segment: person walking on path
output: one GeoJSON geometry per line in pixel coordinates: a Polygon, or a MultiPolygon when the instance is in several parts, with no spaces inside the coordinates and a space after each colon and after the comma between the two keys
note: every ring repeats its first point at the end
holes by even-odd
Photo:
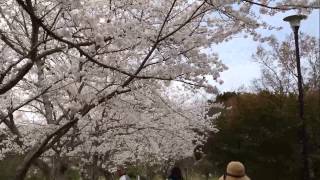
{"type": "Polygon", "coordinates": [[[227,164],[226,172],[218,179],[221,180],[250,180],[250,178],[246,175],[245,171],[245,167],[244,166],[241,162],[237,161],[232,161],[227,164]]]}
{"type": "Polygon", "coordinates": [[[169,177],[168,176],[168,180],[183,180],[182,174],[180,168],[175,166],[175,168],[174,166],[171,170],[171,173],[169,177]]]}
{"type": "Polygon", "coordinates": [[[117,175],[120,177],[119,180],[130,180],[130,178],[127,174],[124,167],[120,166],[117,168],[117,175]]]}

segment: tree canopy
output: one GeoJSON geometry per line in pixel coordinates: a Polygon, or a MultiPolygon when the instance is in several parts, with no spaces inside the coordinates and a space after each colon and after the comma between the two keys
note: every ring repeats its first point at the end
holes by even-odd
{"type": "Polygon", "coordinates": [[[270,40],[257,32],[257,28],[277,29],[257,16],[262,13],[268,15],[290,10],[309,10],[317,7],[316,1],[303,0],[299,1],[287,0],[276,4],[268,1],[252,1],[172,0],[168,1],[146,0],[7,0],[0,2],[0,54],[0,102],[1,146],[1,158],[10,152],[21,153],[24,157],[17,170],[15,179],[23,179],[31,165],[41,164],[42,172],[49,172],[48,177],[65,171],[64,160],[76,158],[83,164],[77,167],[85,168],[88,163],[92,165],[90,179],[96,179],[94,171],[107,171],[118,162],[142,160],[143,155],[150,154],[152,161],[158,161],[190,155],[194,147],[203,143],[207,133],[215,130],[212,120],[206,117],[206,104],[199,102],[189,102],[201,91],[216,93],[216,89],[209,81],[219,81],[219,73],[227,69],[214,51],[205,52],[211,45],[231,39],[235,34],[242,33],[250,34],[255,40],[270,40]],[[181,92],[189,92],[188,96],[169,94],[172,82],[180,84],[181,92]],[[153,151],[161,147],[161,151],[153,151]]]}

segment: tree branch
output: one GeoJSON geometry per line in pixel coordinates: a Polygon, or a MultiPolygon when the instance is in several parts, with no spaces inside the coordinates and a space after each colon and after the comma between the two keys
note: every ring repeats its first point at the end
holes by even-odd
{"type": "Polygon", "coordinates": [[[34,63],[33,61],[28,61],[25,65],[20,68],[19,69],[17,75],[13,77],[5,84],[0,84],[0,95],[5,93],[15,86],[29,71],[32,67],[34,63]]]}
{"type": "Polygon", "coordinates": [[[241,1],[245,2],[259,6],[264,7],[269,9],[282,10],[286,10],[303,9],[320,9],[320,6],[314,6],[298,5],[291,4],[279,6],[270,6],[266,4],[259,3],[254,1],[248,0],[243,0],[241,1]]]}

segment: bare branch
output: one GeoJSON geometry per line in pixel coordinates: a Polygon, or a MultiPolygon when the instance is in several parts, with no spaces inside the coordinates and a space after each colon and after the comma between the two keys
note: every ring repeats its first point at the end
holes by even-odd
{"type": "Polygon", "coordinates": [[[243,2],[245,2],[256,5],[270,9],[281,10],[286,10],[303,9],[320,9],[320,6],[313,6],[297,5],[292,4],[277,6],[271,6],[264,4],[249,0],[243,0],[243,2]]]}

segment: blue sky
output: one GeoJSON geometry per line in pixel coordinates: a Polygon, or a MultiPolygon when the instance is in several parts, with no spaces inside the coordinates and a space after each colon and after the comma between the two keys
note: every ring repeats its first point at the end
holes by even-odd
{"type": "MultiPolygon", "coordinates": [[[[250,38],[236,37],[230,41],[217,45],[212,47],[213,50],[219,54],[220,58],[230,69],[220,74],[221,78],[225,83],[221,85],[217,85],[218,89],[222,92],[227,91],[234,91],[238,90],[241,86],[248,87],[254,78],[258,78],[260,74],[259,65],[252,60],[251,55],[255,52],[256,48],[259,43],[254,41],[250,38]]],[[[263,17],[263,20],[273,25],[283,27],[283,29],[279,31],[263,31],[263,34],[267,35],[274,34],[278,38],[282,40],[292,32],[290,25],[282,20],[286,16],[295,14],[292,12],[287,12],[271,17],[263,17]]],[[[301,22],[301,26],[300,31],[307,33],[311,35],[319,37],[320,26],[319,23],[320,19],[319,14],[320,14],[319,10],[315,10],[307,17],[309,18],[301,22]]]]}

